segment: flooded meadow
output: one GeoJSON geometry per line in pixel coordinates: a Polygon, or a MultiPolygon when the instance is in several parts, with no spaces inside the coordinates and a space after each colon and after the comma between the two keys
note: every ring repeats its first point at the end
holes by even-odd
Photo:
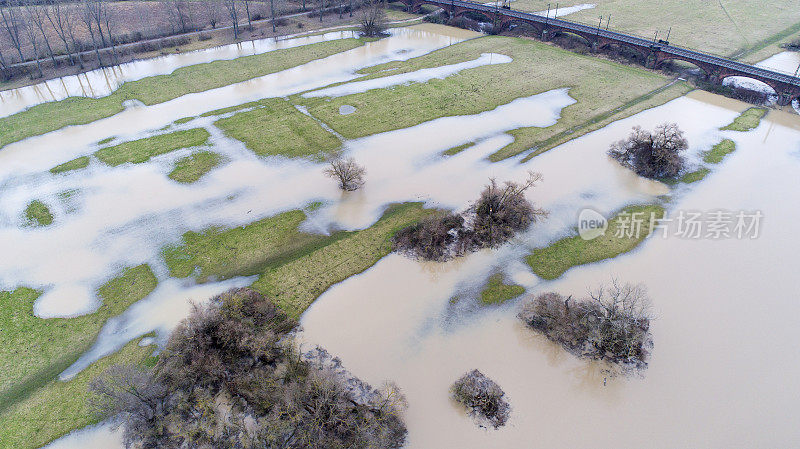
{"type": "MultiPolygon", "coordinates": [[[[41,319],[87,315],[101,307],[97,289],[126,267],[148,264],[159,283],[152,292],[106,323],[89,349],[58,376],[65,383],[99,360],[143,336],[156,353],[191,308],[230,288],[252,285],[258,275],[204,279],[173,277],[163,254],[188,232],[237,228],[293,210],[306,211],[300,231],[321,236],[371,228],[394,203],[421,202],[426,208],[465,211],[490,179],[522,182],[531,170],[544,177],[526,196],[550,214],[499,248],[486,249],[443,263],[418,261],[392,252],[369,268],[326,289],[300,317],[302,348],[324,347],[352,373],[372,385],[396,382],[406,397],[407,448],[566,447],[788,447],[800,441],[798,426],[797,297],[794,226],[799,223],[800,119],[793,111],[771,110],[751,131],[720,130],[749,108],[747,104],[697,91],[612,123],[522,162],[526,153],[494,163],[487,158],[514,141],[514,129],[551,127],[577,102],[568,86],[525,96],[476,114],[445,116],[413,126],[347,140],[299,105],[293,105],[343,142],[339,153],[367,167],[366,183],[360,191],[341,193],[323,171],[326,162],[315,158],[258,155],[219,128],[217,121],[238,113],[220,110],[267,98],[332,98],[449,78],[475,68],[512,63],[512,58],[498,52],[454,64],[365,79],[360,70],[393,61],[407,61],[479,35],[459,29],[429,24],[394,29],[387,38],[269,75],[149,106],[133,105],[111,117],[22,140],[0,149],[0,291],[26,286],[42,290],[33,311],[41,319]],[[648,368],[634,375],[614,375],[604,363],[578,358],[526,327],[516,316],[525,298],[548,290],[578,297],[613,278],[646,285],[653,303],[653,349],[648,368]],[[630,253],[573,268],[553,281],[536,276],[525,259],[534,250],[575,235],[579,213],[590,208],[608,218],[625,206],[657,203],[668,211],[663,226],[630,253]],[[650,130],[665,122],[676,122],[690,143],[687,158],[690,169],[709,168],[700,182],[669,184],[640,177],[607,156],[607,149],[637,126],[650,130]],[[158,155],[143,163],[109,166],[94,159],[83,169],[54,174],[51,167],[95,153],[106,139],[114,144],[199,127],[210,135],[205,144],[158,155]],[[461,375],[477,367],[503,387],[512,409],[508,424],[498,430],[479,428],[450,397],[450,386],[461,375]],[[742,238],[680,237],[676,217],[687,211],[760,213],[759,233],[742,238]],[[194,183],[178,183],[168,177],[176,162],[200,150],[215,152],[223,161],[194,183]],[[497,305],[483,305],[478,298],[490,277],[499,273],[526,290],[524,295],[497,305]],[[25,207],[36,198],[48,206],[54,221],[38,228],[25,224],[25,207]],[[735,151],[713,167],[704,163],[704,154],[725,138],[735,142],[735,151]]],[[[8,115],[31,106],[76,95],[103,96],[123,83],[195,64],[352,37],[347,31],[275,42],[267,40],[139,62],[8,93],[0,97],[0,115],[8,115]]],[[[47,446],[52,449],[122,447],[121,435],[107,422],[75,432],[47,446]]],[[[780,54],[762,63],[768,67],[789,67],[797,56],[780,54]]]]}

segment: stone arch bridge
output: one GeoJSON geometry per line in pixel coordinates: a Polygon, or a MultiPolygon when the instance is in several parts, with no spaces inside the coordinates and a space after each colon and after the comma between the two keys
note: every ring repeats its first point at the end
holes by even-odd
{"type": "Polygon", "coordinates": [[[560,34],[569,34],[576,35],[588,42],[592,49],[596,50],[615,45],[629,49],[641,56],[644,62],[654,68],[659,68],[665,61],[678,60],[689,62],[701,69],[712,83],[721,84],[724,79],[731,76],[741,76],[761,81],[775,90],[779,97],[779,104],[784,105],[795,99],[800,99],[800,78],[795,76],[672,45],[668,43],[603,29],[560,19],[544,17],[536,14],[516,11],[491,4],[485,4],[460,0],[401,0],[412,11],[416,11],[424,4],[430,4],[448,11],[454,17],[470,12],[483,15],[502,28],[514,24],[525,24],[533,28],[542,39],[547,40],[560,34]]]}

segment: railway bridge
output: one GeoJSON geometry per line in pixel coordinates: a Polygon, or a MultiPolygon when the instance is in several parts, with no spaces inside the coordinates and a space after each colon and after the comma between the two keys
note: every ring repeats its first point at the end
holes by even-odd
{"type": "Polygon", "coordinates": [[[428,4],[447,10],[452,18],[467,13],[477,13],[486,17],[500,27],[507,27],[513,24],[525,24],[533,29],[545,41],[561,34],[575,35],[585,40],[594,51],[601,50],[611,46],[627,48],[641,56],[643,63],[652,68],[660,68],[666,61],[677,60],[686,61],[698,67],[712,83],[721,84],[724,79],[731,76],[743,76],[760,81],[770,86],[779,96],[779,104],[784,105],[795,99],[800,99],[800,77],[787,74],[682,47],[671,45],[667,42],[647,39],[641,37],[591,26],[556,18],[544,17],[537,14],[517,11],[492,4],[485,4],[461,0],[401,0],[412,11],[418,11],[423,4],[428,4]]]}

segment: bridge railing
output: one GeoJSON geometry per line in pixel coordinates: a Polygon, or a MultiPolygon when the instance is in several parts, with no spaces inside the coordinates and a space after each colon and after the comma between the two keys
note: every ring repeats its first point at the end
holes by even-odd
{"type": "Polygon", "coordinates": [[[631,33],[607,30],[600,26],[579,22],[547,17],[531,12],[500,8],[495,4],[486,4],[460,0],[425,0],[425,2],[444,6],[456,6],[490,14],[497,14],[527,20],[533,20],[539,23],[556,25],[564,28],[613,39],[624,42],[645,47],[657,47],[663,52],[721,66],[755,76],[760,76],[790,84],[800,86],[800,78],[796,77],[784,72],[755,66],[732,60],[727,57],[687,47],[659,43],[652,38],[648,38],[631,33]]]}

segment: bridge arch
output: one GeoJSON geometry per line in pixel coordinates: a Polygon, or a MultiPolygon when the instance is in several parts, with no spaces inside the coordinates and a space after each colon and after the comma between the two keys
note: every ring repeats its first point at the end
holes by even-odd
{"type": "MultiPolygon", "coordinates": [[[[690,58],[685,58],[680,56],[656,54],[655,59],[652,64],[653,69],[661,69],[668,62],[677,61],[675,60],[685,62],[698,68],[707,77],[713,77],[715,74],[713,68],[711,68],[690,58]]],[[[649,61],[653,57],[648,57],[649,61]]]]}
{"type": "Polygon", "coordinates": [[[591,48],[593,44],[593,40],[579,33],[568,31],[562,29],[554,28],[556,29],[549,30],[551,39],[561,36],[578,41],[591,48]]]}
{"type": "Polygon", "coordinates": [[[723,86],[738,87],[758,92],[762,92],[768,95],[779,95],[780,90],[780,86],[747,76],[734,74],[720,76],[720,82],[723,86]]]}
{"type": "Polygon", "coordinates": [[[598,50],[599,50],[612,55],[617,54],[622,57],[640,64],[645,65],[649,56],[647,51],[637,46],[624,44],[624,43],[612,41],[605,41],[598,46],[598,50]]]}

